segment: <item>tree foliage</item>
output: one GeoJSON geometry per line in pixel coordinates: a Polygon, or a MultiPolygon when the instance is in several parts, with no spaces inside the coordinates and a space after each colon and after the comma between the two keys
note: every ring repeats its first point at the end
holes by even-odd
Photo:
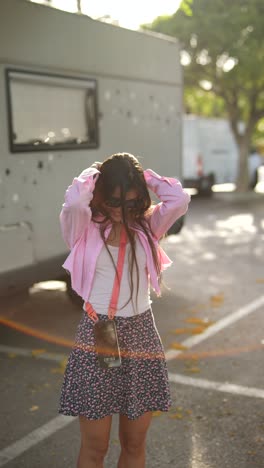
{"type": "Polygon", "coordinates": [[[169,35],[177,37],[182,45],[182,57],[186,64],[184,68],[184,76],[186,88],[204,90],[210,88],[210,93],[218,97],[224,104],[232,129],[240,150],[240,161],[238,187],[242,190],[248,185],[247,176],[247,157],[251,138],[259,120],[264,117],[264,4],[263,0],[184,0],[179,10],[172,17],[159,17],[147,28],[169,35]],[[242,132],[240,124],[242,120],[246,124],[242,132]]]}
{"type": "Polygon", "coordinates": [[[227,114],[224,100],[220,97],[216,96],[212,91],[206,91],[196,86],[187,86],[184,90],[185,113],[208,117],[217,117],[228,118],[227,114]]]}

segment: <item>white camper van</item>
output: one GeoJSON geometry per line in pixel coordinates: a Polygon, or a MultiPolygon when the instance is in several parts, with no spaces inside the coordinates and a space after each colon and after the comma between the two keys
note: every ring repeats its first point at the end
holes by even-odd
{"type": "Polygon", "coordinates": [[[238,153],[238,148],[231,130],[228,120],[220,118],[209,118],[190,115],[185,115],[183,119],[183,176],[185,187],[192,187],[197,189],[200,194],[211,195],[212,184],[234,183],[237,175],[238,153]]]}
{"type": "MultiPolygon", "coordinates": [[[[152,167],[156,172],[181,178],[181,121],[182,79],[178,43],[173,39],[128,30],[93,20],[86,16],[68,13],[24,0],[2,0],[0,6],[0,244],[0,295],[9,294],[39,281],[60,278],[64,272],[61,266],[68,252],[61,236],[58,218],[66,188],[76,175],[95,161],[100,161],[115,152],[126,151],[142,157],[141,162],[145,168],[152,167]]],[[[176,225],[170,232],[178,230],[176,225]]]]}

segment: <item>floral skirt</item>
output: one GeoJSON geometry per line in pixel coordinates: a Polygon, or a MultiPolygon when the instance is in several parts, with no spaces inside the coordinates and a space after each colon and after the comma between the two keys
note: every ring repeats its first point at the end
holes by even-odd
{"type": "MultiPolygon", "coordinates": [[[[148,310],[142,313],[131,317],[114,317],[116,325],[121,356],[121,366],[107,369],[100,368],[94,348],[95,344],[94,338],[93,323],[84,310],[78,327],[74,346],[70,354],[66,368],[60,396],[59,413],[66,415],[77,416],[81,415],[91,420],[96,420],[115,413],[127,415],[129,419],[135,419],[148,411],[168,411],[172,403],[170,395],[167,366],[165,359],[163,346],[155,324],[152,309],[148,310]]],[[[107,320],[107,316],[98,314],[100,320],[107,320]]]]}

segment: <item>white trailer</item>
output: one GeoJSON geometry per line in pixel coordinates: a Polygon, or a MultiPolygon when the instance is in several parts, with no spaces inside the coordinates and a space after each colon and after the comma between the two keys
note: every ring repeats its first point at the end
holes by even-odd
{"type": "Polygon", "coordinates": [[[2,0],[0,6],[0,231],[0,294],[8,294],[42,280],[60,278],[63,273],[62,265],[67,252],[61,236],[58,218],[65,190],[75,176],[95,161],[99,161],[116,152],[127,151],[140,157],[144,168],[151,167],[156,172],[181,178],[181,137],[182,79],[179,44],[176,40],[147,33],[135,32],[93,20],[86,16],[68,13],[24,0],[2,0]]]}
{"type": "Polygon", "coordinates": [[[228,120],[220,118],[209,118],[190,115],[185,115],[183,119],[183,178],[185,186],[195,188],[201,193],[210,195],[213,184],[232,183],[236,182],[238,158],[239,157],[238,148],[231,130],[228,120]]]}

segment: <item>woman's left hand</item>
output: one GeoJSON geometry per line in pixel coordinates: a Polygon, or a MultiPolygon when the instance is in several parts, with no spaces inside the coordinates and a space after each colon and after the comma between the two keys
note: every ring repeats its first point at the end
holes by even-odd
{"type": "Polygon", "coordinates": [[[100,168],[102,164],[101,162],[96,162],[98,161],[94,162],[91,166],[91,167],[95,168],[100,171],[100,168]]]}

